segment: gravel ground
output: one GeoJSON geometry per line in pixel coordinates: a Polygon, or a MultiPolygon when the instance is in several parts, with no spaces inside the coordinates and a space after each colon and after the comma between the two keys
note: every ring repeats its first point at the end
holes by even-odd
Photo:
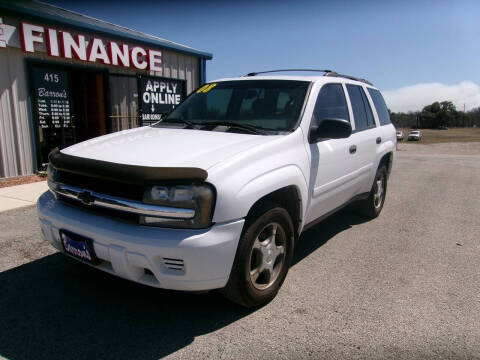
{"type": "Polygon", "coordinates": [[[242,309],[226,301],[215,293],[187,294],[159,290],[134,284],[94,270],[54,252],[40,239],[34,207],[0,214],[0,355],[10,359],[156,359],[166,356],[173,359],[221,358],[230,359],[284,358],[373,359],[480,359],[480,241],[480,152],[475,155],[442,155],[443,150],[416,151],[418,145],[408,145],[404,151],[399,151],[389,185],[386,204],[379,218],[369,221],[344,210],[303,234],[296,248],[295,261],[277,298],[259,310],[242,309]]]}
{"type": "Polygon", "coordinates": [[[399,151],[407,151],[424,154],[437,155],[476,155],[480,154],[480,142],[447,143],[423,144],[421,142],[399,142],[397,147],[399,151]]]}

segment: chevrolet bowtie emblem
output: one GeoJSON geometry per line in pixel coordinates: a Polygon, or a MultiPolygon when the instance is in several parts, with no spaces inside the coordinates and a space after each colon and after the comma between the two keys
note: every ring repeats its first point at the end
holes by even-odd
{"type": "Polygon", "coordinates": [[[86,191],[83,192],[78,194],[77,197],[83,204],[87,205],[91,205],[94,203],[95,199],[95,198],[90,192],[86,191]]]}

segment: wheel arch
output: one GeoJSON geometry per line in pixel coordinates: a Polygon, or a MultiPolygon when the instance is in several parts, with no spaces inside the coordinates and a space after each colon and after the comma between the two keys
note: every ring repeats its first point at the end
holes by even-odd
{"type": "Polygon", "coordinates": [[[289,214],[293,224],[296,237],[298,239],[303,220],[303,205],[300,190],[296,185],[289,185],[276,190],[265,195],[256,201],[251,207],[247,215],[247,220],[252,217],[258,207],[265,202],[273,202],[283,207],[289,214]]]}
{"type": "Polygon", "coordinates": [[[393,152],[389,152],[385,154],[384,154],[380,160],[378,168],[383,165],[385,165],[387,170],[387,176],[389,176],[390,175],[393,163],[393,152]]]}
{"type": "Polygon", "coordinates": [[[213,220],[216,223],[228,222],[233,220],[247,217],[251,210],[259,200],[270,198],[292,209],[291,204],[295,203],[294,199],[298,200],[294,210],[290,210],[295,218],[295,223],[301,224],[301,221],[296,219],[303,219],[305,214],[308,200],[308,189],[306,180],[301,169],[295,165],[288,165],[272,169],[265,169],[263,173],[247,180],[244,178],[249,174],[243,173],[229,176],[228,181],[224,181],[221,185],[217,187],[217,198],[213,220]],[[300,210],[295,210],[297,205],[300,210]],[[287,200],[281,198],[285,196],[287,200]]]}

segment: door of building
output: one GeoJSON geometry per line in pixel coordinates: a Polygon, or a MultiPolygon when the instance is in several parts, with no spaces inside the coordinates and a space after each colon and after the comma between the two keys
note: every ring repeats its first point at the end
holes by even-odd
{"type": "Polygon", "coordinates": [[[118,75],[110,75],[108,80],[109,84],[109,105],[108,126],[109,132],[114,132],[122,130],[134,128],[140,126],[140,119],[138,107],[138,85],[136,76],[118,75]]]}
{"type": "Polygon", "coordinates": [[[33,120],[36,142],[37,169],[44,170],[48,160],[48,154],[56,147],[63,148],[85,140],[99,136],[107,133],[107,128],[105,98],[105,72],[96,70],[89,70],[74,68],[61,68],[48,65],[33,65],[31,68],[32,88],[33,120]]]}
{"type": "Polygon", "coordinates": [[[72,99],[74,104],[73,111],[75,126],[75,142],[79,142],[103,135],[107,133],[105,98],[104,73],[95,71],[85,71],[73,70],[70,73],[72,87],[71,88],[72,99]]]}

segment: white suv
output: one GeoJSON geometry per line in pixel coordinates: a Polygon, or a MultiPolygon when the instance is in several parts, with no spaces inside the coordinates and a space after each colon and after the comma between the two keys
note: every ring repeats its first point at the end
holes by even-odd
{"type": "Polygon", "coordinates": [[[417,130],[412,130],[409,132],[408,139],[409,141],[413,140],[420,141],[422,139],[422,135],[421,131],[417,130]]]}
{"type": "Polygon", "coordinates": [[[191,291],[219,289],[230,299],[245,306],[257,306],[268,302],[275,296],[287,275],[296,241],[304,230],[348,204],[355,201],[360,211],[372,218],[378,216],[383,206],[396,143],[396,134],[380,91],[366,81],[326,70],[322,76],[258,76],[256,72],[244,77],[219,80],[204,85],[155,125],[114,133],[51,152],[48,173],[50,191],[40,196],[37,207],[43,235],[60,251],[109,273],[144,284],[161,288],[191,291]]]}

